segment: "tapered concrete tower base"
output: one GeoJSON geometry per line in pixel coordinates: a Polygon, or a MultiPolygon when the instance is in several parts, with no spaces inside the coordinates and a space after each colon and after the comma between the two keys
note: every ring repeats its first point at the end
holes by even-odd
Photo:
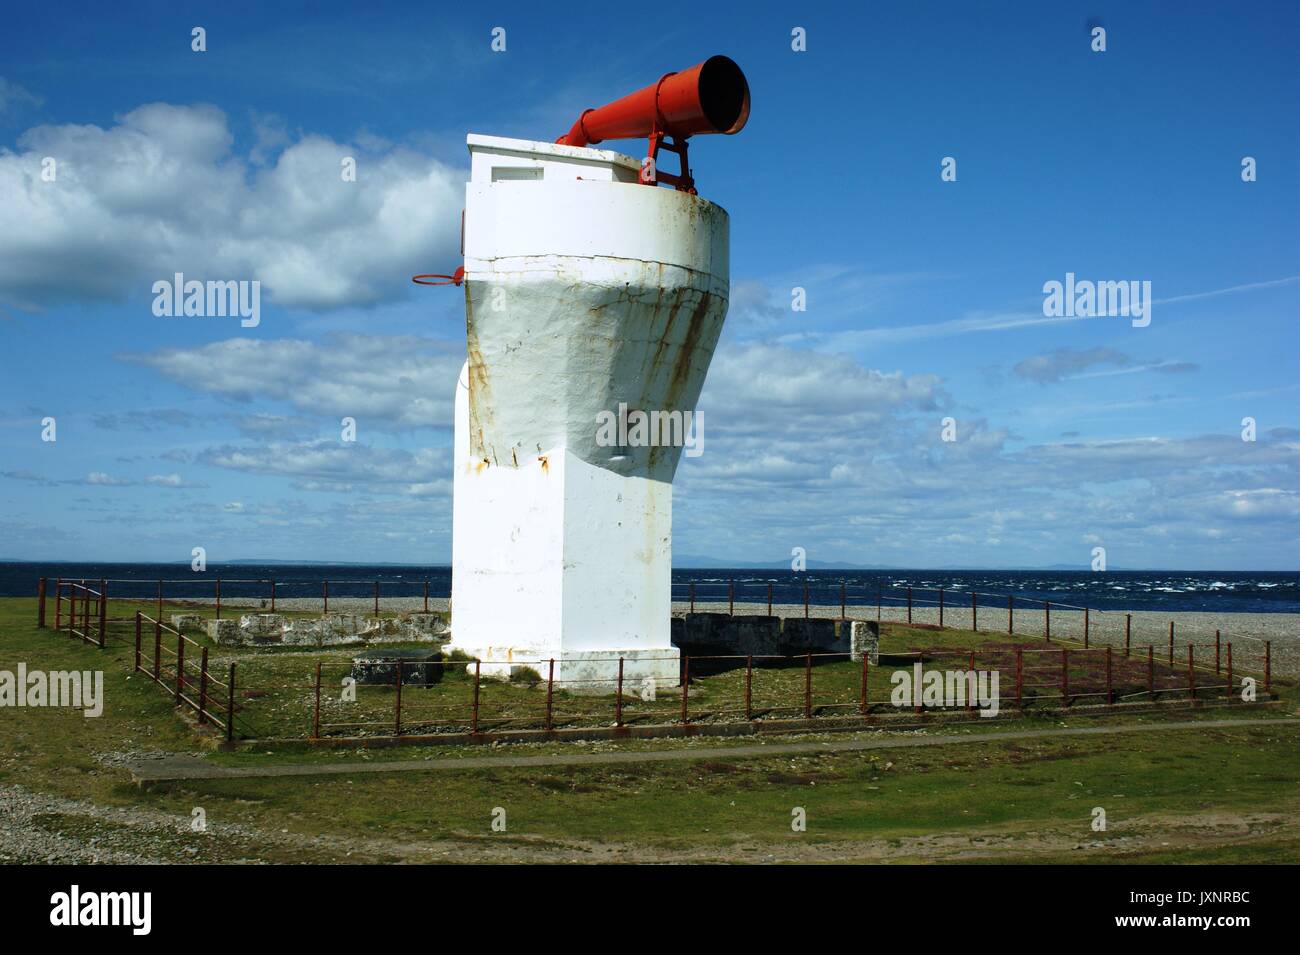
{"type": "Polygon", "coordinates": [[[553,658],[556,680],[571,691],[609,691],[617,678],[620,657],[629,692],[651,678],[659,685],[678,684],[678,652],[670,643],[672,482],[682,450],[680,446],[601,446],[597,415],[619,411],[693,412],[724,320],[728,296],[728,218],[722,209],[693,195],[637,184],[638,162],[607,151],[471,135],[472,172],[466,199],[465,250],[468,359],[456,393],[453,553],[452,644],[482,659],[485,674],[507,675],[513,666],[530,665],[544,677],[553,658]]]}

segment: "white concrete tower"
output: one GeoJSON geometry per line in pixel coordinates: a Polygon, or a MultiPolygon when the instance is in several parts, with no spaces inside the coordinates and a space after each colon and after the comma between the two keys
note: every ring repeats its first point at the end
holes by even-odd
{"type": "Polygon", "coordinates": [[[464,240],[468,357],[456,394],[453,548],[452,644],[484,660],[484,673],[508,674],[510,662],[556,659],[556,681],[593,681],[587,689],[608,690],[622,656],[629,686],[651,676],[669,686],[678,681],[678,653],[670,643],[672,482],[682,450],[681,446],[603,446],[597,439],[600,412],[693,412],[726,314],[729,293],[728,216],[721,208],[688,192],[640,184],[638,161],[606,150],[470,135],[471,177],[466,193],[464,240]]]}

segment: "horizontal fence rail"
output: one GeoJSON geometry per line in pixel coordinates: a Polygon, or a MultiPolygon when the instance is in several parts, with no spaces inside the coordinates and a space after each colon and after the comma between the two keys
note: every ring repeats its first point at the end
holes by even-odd
{"type": "Polygon", "coordinates": [[[138,610],[134,617],[134,672],[143,674],[171,695],[176,705],[183,705],[195,711],[199,725],[210,723],[222,730],[228,742],[234,739],[235,685],[236,663],[231,661],[224,681],[209,669],[209,648],[138,610]],[[146,646],[142,641],[152,633],[152,659],[146,658],[146,646]]]}
{"type": "MultiPolygon", "coordinates": [[[[521,730],[606,729],[665,726],[699,727],[714,723],[872,719],[894,713],[926,714],[954,707],[936,707],[922,698],[898,705],[895,674],[940,672],[947,681],[997,671],[999,707],[1015,711],[1040,707],[1147,705],[1162,702],[1236,702],[1244,675],[1258,680],[1262,698],[1272,695],[1272,641],[1215,632],[1212,640],[1182,632],[1171,622],[1159,641],[1136,642],[1130,615],[1043,601],[1044,627],[1024,635],[1042,645],[989,644],[970,650],[922,646],[881,653],[881,662],[854,661],[845,653],[807,653],[792,656],[680,655],[622,660],[601,680],[561,678],[563,659],[510,660],[510,678],[500,678],[501,661],[462,659],[350,661],[339,656],[267,653],[222,647],[165,622],[157,593],[143,595],[112,580],[42,580],[38,584],[38,624],[48,626],[46,601],[53,600],[53,631],[130,657],[129,666],[165,692],[176,705],[232,742],[242,739],[316,740],[453,735],[484,737],[521,730]],[[653,664],[676,675],[649,688],[640,680],[624,679],[629,667],[653,664]],[[1078,615],[1075,637],[1050,629],[1066,612],[1078,615]],[[110,616],[110,600],[125,610],[110,616]]],[[[898,626],[909,622],[918,606],[930,607],[943,626],[1003,633],[993,613],[1006,612],[1006,633],[1015,634],[1015,611],[1035,603],[1024,597],[901,588],[898,626]]],[[[334,580],[318,582],[323,609],[339,591],[334,580]]],[[[715,595],[692,583],[686,590],[704,608],[715,595]]],[[[723,583],[722,595],[735,611],[736,587],[723,583]]],[[[841,608],[859,610],[841,585],[841,608]]],[[[220,611],[214,601],[199,616],[209,620],[220,611]]],[[[968,695],[961,710],[981,709],[968,695]]],[[[904,640],[923,637],[923,632],[906,630],[904,640]]],[[[428,589],[418,581],[421,607],[428,589]]]]}

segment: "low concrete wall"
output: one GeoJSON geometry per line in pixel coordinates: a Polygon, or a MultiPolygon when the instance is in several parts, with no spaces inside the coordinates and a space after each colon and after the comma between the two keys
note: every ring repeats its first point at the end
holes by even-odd
{"type": "Polygon", "coordinates": [[[852,648],[852,636],[856,625],[860,633],[867,633],[867,625],[874,627],[874,622],[849,620],[841,621],[827,618],[779,617],[755,615],[731,615],[719,613],[694,613],[674,618],[671,632],[673,644],[689,655],[781,656],[808,653],[849,653],[852,648]]]}
{"type": "Polygon", "coordinates": [[[376,619],[357,614],[333,613],[317,618],[290,619],[280,614],[260,613],[243,615],[238,619],[207,620],[204,624],[208,636],[220,645],[237,646],[277,645],[315,647],[405,642],[446,643],[450,636],[445,613],[409,613],[398,618],[376,619]]]}

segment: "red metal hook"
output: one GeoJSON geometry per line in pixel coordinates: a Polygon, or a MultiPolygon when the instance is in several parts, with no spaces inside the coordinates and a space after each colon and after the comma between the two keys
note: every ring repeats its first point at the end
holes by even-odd
{"type": "Polygon", "coordinates": [[[431,286],[452,285],[460,286],[464,280],[465,272],[464,266],[459,266],[452,275],[438,274],[419,274],[412,277],[412,283],[431,286]]]}

